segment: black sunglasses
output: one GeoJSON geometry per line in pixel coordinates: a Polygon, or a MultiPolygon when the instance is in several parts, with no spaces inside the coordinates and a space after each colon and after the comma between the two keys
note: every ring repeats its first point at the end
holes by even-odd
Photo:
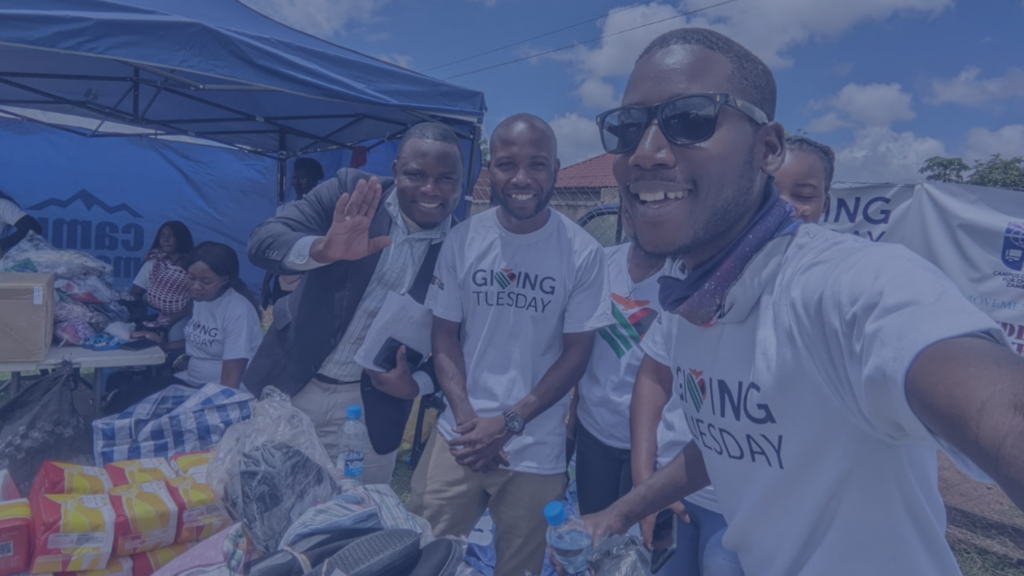
{"type": "Polygon", "coordinates": [[[652,106],[633,105],[616,108],[598,115],[597,122],[605,151],[611,154],[622,154],[634,150],[639,144],[651,122],[656,118],[661,131],[669,142],[679,145],[696,144],[710,139],[715,133],[720,109],[724,105],[732,107],[744,113],[758,124],[765,124],[769,122],[766,114],[756,106],[723,93],[685,94],[652,106]]]}

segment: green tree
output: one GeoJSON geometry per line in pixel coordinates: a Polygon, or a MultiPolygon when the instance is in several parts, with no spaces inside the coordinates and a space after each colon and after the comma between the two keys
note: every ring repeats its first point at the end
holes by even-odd
{"type": "Polygon", "coordinates": [[[969,179],[969,183],[977,185],[1024,191],[1024,157],[1017,157],[1006,159],[1002,158],[1000,154],[995,154],[988,160],[984,162],[976,162],[974,170],[969,179]]]}
{"type": "Polygon", "coordinates": [[[919,173],[925,174],[927,180],[951,183],[965,183],[965,173],[971,170],[970,166],[960,158],[947,158],[936,156],[927,159],[924,164],[919,170],[919,173]]]}
{"type": "Polygon", "coordinates": [[[482,128],[480,134],[478,141],[478,147],[483,168],[488,166],[490,160],[489,139],[486,135],[485,131],[482,128]]]}
{"type": "Polygon", "coordinates": [[[996,154],[986,161],[975,160],[973,167],[960,158],[933,157],[926,160],[919,172],[926,175],[927,180],[954,183],[965,183],[975,185],[1024,191],[1024,157],[1002,158],[1000,154],[996,154]]]}

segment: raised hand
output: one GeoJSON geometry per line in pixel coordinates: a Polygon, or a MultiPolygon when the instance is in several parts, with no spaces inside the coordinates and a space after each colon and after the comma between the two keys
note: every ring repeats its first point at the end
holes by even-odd
{"type": "Polygon", "coordinates": [[[381,198],[382,188],[375,176],[368,181],[360,180],[351,194],[346,193],[341,196],[336,204],[331,225],[327,233],[312,244],[309,255],[318,263],[327,264],[344,260],[349,261],[358,260],[385,248],[392,242],[389,236],[369,238],[369,228],[381,198]]]}

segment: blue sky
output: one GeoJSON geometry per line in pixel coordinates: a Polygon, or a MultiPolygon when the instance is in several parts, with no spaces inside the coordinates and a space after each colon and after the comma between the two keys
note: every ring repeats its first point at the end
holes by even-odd
{"type": "Polygon", "coordinates": [[[689,16],[674,17],[721,0],[690,0],[633,4],[603,0],[243,0],[259,10],[296,27],[351,48],[442,79],[568,45],[574,48],[455,78],[450,81],[485,92],[488,105],[485,128],[516,112],[531,112],[551,122],[558,135],[563,166],[600,153],[593,116],[617,103],[633,61],[646,44],[660,33],[687,24],[710,26],[726,33],[753,50],[774,69],[779,87],[778,119],[793,133],[799,129],[836,148],[838,181],[915,181],[920,163],[934,155],[985,158],[994,153],[1024,156],[1024,0],[741,0],[689,16]],[[594,18],[598,20],[451,66],[432,68],[594,18]],[[669,20],[624,33],[613,33],[665,19],[669,20]],[[581,43],[612,33],[599,42],[581,43]]]}

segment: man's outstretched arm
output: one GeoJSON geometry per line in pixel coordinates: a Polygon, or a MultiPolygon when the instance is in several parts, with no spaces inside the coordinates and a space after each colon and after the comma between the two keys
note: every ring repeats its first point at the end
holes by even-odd
{"type": "Polygon", "coordinates": [[[997,482],[1019,508],[1024,509],[1024,359],[1005,347],[987,338],[973,336],[950,339],[933,344],[920,353],[909,369],[906,381],[906,392],[908,403],[917,416],[932,432],[958,449],[997,482]]]}

